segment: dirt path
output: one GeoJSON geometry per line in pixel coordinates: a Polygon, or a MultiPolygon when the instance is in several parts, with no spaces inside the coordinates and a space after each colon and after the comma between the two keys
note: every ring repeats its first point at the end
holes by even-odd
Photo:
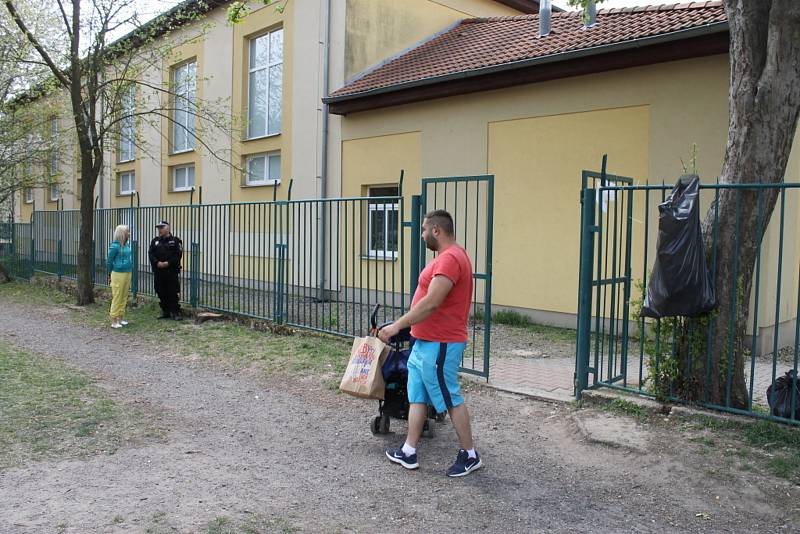
{"type": "Polygon", "coordinates": [[[421,448],[422,469],[409,473],[383,459],[383,447],[401,442],[402,436],[372,437],[367,424],[376,407],[371,403],[344,397],[317,385],[313,379],[264,376],[255,370],[234,371],[212,363],[170,356],[168,351],[104,330],[72,325],[58,309],[19,305],[0,300],[0,337],[26,349],[60,358],[92,373],[115,398],[142,401],[167,432],[167,442],[120,450],[114,455],[96,455],[83,460],[53,460],[0,472],[0,532],[206,532],[208,523],[221,516],[237,519],[258,516],[275,531],[344,532],[743,532],[789,530],[786,503],[797,499],[796,489],[784,482],[747,483],[736,472],[716,480],[703,469],[710,461],[676,445],[675,437],[651,435],[648,454],[583,442],[569,409],[503,395],[477,387],[468,393],[478,444],[488,467],[465,479],[449,480],[442,474],[455,455],[455,436],[447,421],[421,448]]]}

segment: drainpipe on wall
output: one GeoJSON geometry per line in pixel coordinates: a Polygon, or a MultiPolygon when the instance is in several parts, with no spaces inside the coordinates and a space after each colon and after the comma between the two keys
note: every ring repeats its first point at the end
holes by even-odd
{"type": "MultiPolygon", "coordinates": [[[[328,143],[329,108],[327,103],[322,102],[322,135],[320,151],[321,161],[319,186],[320,184],[319,199],[327,198],[328,143]]],[[[321,213],[318,212],[319,223],[318,268],[318,300],[324,300],[325,278],[325,250],[327,238],[326,216],[327,204],[321,203],[321,213]]],[[[325,30],[323,40],[322,75],[323,75],[322,98],[328,97],[329,89],[330,67],[329,63],[330,47],[331,7],[331,0],[325,0],[325,30]]]]}

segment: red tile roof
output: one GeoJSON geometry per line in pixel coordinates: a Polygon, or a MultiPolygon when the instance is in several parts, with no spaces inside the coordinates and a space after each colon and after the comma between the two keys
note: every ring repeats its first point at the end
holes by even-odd
{"type": "Polygon", "coordinates": [[[727,29],[727,19],[720,0],[669,5],[608,9],[598,11],[597,24],[585,29],[580,12],[552,13],[552,29],[548,37],[538,38],[539,15],[465,19],[449,29],[403,54],[367,71],[330,95],[330,101],[334,102],[421,84],[432,83],[464,73],[502,67],[511,67],[549,58],[557,61],[561,55],[594,50],[600,47],[618,45],[671,35],[677,38],[684,34],[705,29],[723,31],[727,29]]]}

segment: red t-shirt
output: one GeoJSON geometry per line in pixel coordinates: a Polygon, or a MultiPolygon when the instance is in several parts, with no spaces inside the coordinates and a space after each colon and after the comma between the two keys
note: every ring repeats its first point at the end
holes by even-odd
{"type": "Polygon", "coordinates": [[[458,245],[454,244],[441,253],[423,269],[419,276],[418,285],[412,300],[412,308],[427,295],[430,284],[435,276],[446,276],[454,285],[440,306],[423,321],[412,326],[411,334],[414,338],[429,341],[453,343],[468,341],[467,325],[473,290],[473,276],[471,262],[465,249],[458,245]]]}

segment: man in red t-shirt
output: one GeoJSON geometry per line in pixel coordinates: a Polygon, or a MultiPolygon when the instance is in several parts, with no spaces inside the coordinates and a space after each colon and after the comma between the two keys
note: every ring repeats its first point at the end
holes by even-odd
{"type": "Polygon", "coordinates": [[[391,324],[381,329],[377,335],[386,343],[401,330],[410,326],[415,342],[408,361],[408,396],[410,405],[408,423],[408,435],[402,448],[386,450],[388,459],[408,469],[418,469],[416,447],[427,417],[427,406],[432,404],[439,413],[448,411],[459,439],[460,448],[456,461],[447,471],[447,476],[458,477],[466,475],[482,466],[480,457],[474,448],[468,411],[461,394],[457,376],[468,338],[467,325],[473,286],[472,267],[467,252],[455,241],[453,220],[450,214],[442,209],[426,214],[422,227],[422,237],[429,249],[437,252],[436,258],[420,273],[418,286],[413,297],[410,311],[391,324]]]}

